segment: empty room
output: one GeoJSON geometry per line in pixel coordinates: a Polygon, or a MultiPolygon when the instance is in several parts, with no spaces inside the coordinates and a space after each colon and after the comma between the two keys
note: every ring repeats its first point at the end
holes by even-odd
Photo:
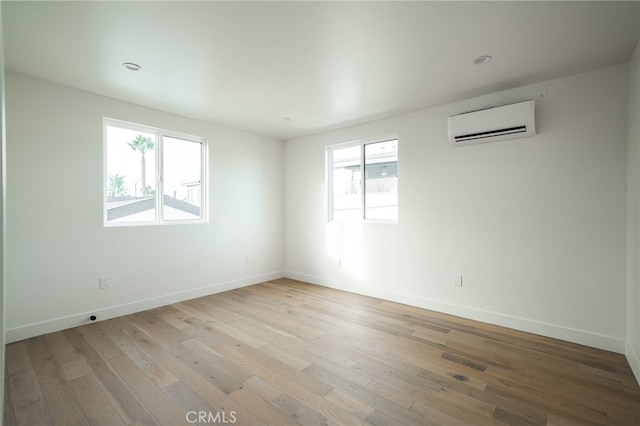
{"type": "Polygon", "coordinates": [[[640,1],[426,2],[1,1],[0,6],[1,203],[0,404],[3,425],[554,425],[639,425],[640,414],[640,1]]]}

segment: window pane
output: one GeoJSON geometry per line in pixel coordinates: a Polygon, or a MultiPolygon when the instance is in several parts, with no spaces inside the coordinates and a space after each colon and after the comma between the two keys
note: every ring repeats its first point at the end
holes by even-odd
{"type": "Polygon", "coordinates": [[[155,151],[157,143],[155,135],[141,131],[107,125],[106,129],[107,171],[107,180],[106,184],[107,192],[107,222],[111,223],[122,222],[156,222],[156,170],[155,151]]]}
{"type": "Polygon", "coordinates": [[[201,168],[202,162],[201,156],[202,148],[202,143],[167,137],[163,137],[163,216],[165,220],[197,220],[201,218],[202,193],[201,188],[202,172],[201,168]]]}
{"type": "Polygon", "coordinates": [[[397,140],[392,140],[383,142],[368,144],[364,145],[365,153],[365,219],[382,220],[397,220],[398,205],[398,195],[397,188],[398,184],[397,165],[397,140]]]}
{"type": "Polygon", "coordinates": [[[332,149],[332,177],[333,185],[332,190],[333,216],[333,220],[354,219],[361,218],[361,155],[360,146],[332,149]]]}

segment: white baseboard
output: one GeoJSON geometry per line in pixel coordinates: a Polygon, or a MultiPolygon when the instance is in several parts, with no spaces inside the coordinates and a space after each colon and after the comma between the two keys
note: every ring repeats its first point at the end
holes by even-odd
{"type": "Polygon", "coordinates": [[[368,288],[350,283],[338,281],[292,271],[285,271],[285,277],[336,289],[383,299],[408,305],[479,321],[575,343],[619,353],[625,353],[625,343],[624,339],[614,337],[586,331],[514,316],[436,300],[391,291],[368,288]]]}
{"type": "Polygon", "coordinates": [[[640,359],[631,346],[628,341],[625,344],[625,355],[630,366],[633,372],[637,382],[640,384],[640,359]]]}
{"type": "Polygon", "coordinates": [[[36,336],[90,323],[89,315],[96,315],[99,321],[143,311],[208,295],[222,292],[284,277],[284,271],[277,271],[212,285],[186,291],[178,292],[138,301],[86,312],[79,313],[54,319],[12,328],[6,329],[6,343],[10,343],[36,336]]]}
{"type": "Polygon", "coordinates": [[[161,296],[87,312],[83,312],[50,320],[7,329],[5,342],[10,343],[36,336],[90,323],[88,319],[90,315],[96,315],[99,320],[105,320],[196,298],[284,277],[290,278],[349,292],[374,297],[488,323],[576,343],[625,354],[637,379],[640,381],[640,361],[630,346],[622,339],[537,321],[479,309],[391,291],[374,289],[306,274],[289,271],[278,271],[269,273],[253,276],[200,288],[161,296]]]}

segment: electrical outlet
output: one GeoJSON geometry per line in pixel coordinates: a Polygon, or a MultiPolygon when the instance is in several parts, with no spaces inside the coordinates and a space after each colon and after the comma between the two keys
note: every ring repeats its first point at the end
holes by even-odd
{"type": "Polygon", "coordinates": [[[99,288],[102,289],[106,289],[110,287],[110,277],[108,276],[101,276],[99,279],[99,288]]]}
{"type": "Polygon", "coordinates": [[[462,274],[453,274],[452,279],[453,285],[456,286],[462,286],[462,274]]]}

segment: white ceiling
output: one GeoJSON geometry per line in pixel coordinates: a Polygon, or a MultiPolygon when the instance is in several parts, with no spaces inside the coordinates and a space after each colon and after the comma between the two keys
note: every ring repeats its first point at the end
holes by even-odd
{"type": "Polygon", "coordinates": [[[182,2],[3,2],[5,64],[9,70],[150,107],[278,138],[287,139],[363,122],[627,61],[639,37],[638,2],[182,2]],[[471,64],[475,56],[490,54],[495,59],[482,67],[471,64]],[[138,62],[144,69],[136,73],[123,69],[122,62],[138,62]]]}

